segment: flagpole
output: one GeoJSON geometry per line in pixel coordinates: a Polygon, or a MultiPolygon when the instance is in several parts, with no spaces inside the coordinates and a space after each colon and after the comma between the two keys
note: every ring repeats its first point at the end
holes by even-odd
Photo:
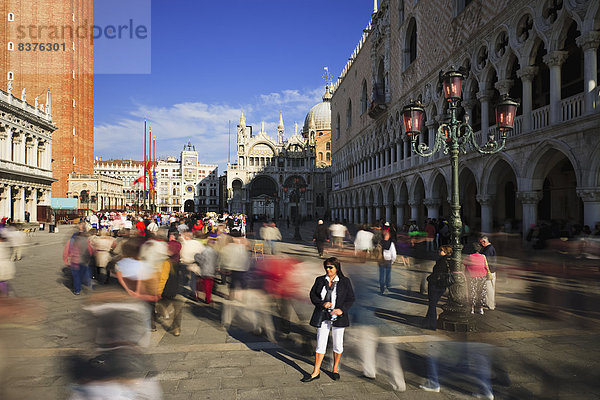
{"type": "Polygon", "coordinates": [[[145,209],[146,205],[146,159],[147,158],[146,153],[146,143],[147,131],[146,127],[147,123],[146,121],[146,117],[145,115],[144,124],[144,157],[143,161],[144,181],[144,193],[143,191],[144,199],[144,204],[143,208],[145,209]]]}
{"type": "Polygon", "coordinates": [[[153,139],[153,157],[154,161],[153,162],[152,175],[154,191],[153,196],[153,203],[155,211],[156,211],[156,195],[157,197],[156,188],[156,183],[157,183],[155,179],[156,173],[156,137],[154,134],[153,139]]]}
{"type": "Polygon", "coordinates": [[[148,158],[147,163],[145,166],[148,175],[149,185],[148,192],[146,195],[148,199],[148,207],[151,207],[151,205],[150,188],[152,188],[152,184],[150,184],[150,179],[152,179],[150,171],[148,167],[150,165],[152,154],[152,139],[151,126],[149,126],[148,139],[148,158]]]}

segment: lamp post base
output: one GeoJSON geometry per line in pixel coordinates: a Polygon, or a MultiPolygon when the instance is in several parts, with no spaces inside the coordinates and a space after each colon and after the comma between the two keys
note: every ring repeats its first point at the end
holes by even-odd
{"type": "Polygon", "coordinates": [[[302,241],[302,239],[300,233],[299,225],[296,225],[293,239],[298,241],[302,241]]]}
{"type": "Polygon", "coordinates": [[[437,322],[437,328],[440,329],[452,332],[471,332],[475,330],[475,320],[470,313],[470,308],[453,302],[450,299],[447,304],[443,306],[444,311],[440,315],[437,322]]]}

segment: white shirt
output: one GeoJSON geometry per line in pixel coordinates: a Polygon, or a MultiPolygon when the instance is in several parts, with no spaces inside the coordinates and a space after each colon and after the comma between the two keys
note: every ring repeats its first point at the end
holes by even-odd
{"type": "MultiPolygon", "coordinates": [[[[337,291],[337,283],[336,285],[333,289],[331,297],[332,308],[335,308],[336,303],[337,291]]],[[[324,300],[327,292],[328,285],[327,285],[325,286],[324,286],[321,292],[321,300],[324,300]]],[[[339,276],[336,275],[334,279],[333,278],[333,282],[339,282],[339,276]]],[[[329,276],[325,277],[328,283],[331,281],[329,276]]]]}

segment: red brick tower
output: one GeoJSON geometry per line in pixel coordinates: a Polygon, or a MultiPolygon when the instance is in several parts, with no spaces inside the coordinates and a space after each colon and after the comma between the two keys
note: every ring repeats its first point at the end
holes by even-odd
{"type": "Polygon", "coordinates": [[[92,36],[93,14],[93,0],[2,0],[0,5],[0,89],[6,91],[12,77],[12,92],[15,97],[21,97],[24,88],[30,105],[37,96],[40,103],[45,103],[47,89],[51,90],[53,122],[59,127],[53,134],[52,159],[53,176],[59,180],[52,185],[52,197],[66,197],[68,174],[72,172],[93,173],[94,138],[93,133],[94,120],[93,103],[93,47],[92,36]]]}

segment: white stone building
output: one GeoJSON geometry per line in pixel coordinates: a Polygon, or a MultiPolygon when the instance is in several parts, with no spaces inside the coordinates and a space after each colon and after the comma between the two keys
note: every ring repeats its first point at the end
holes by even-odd
{"type": "Polygon", "coordinates": [[[120,179],[122,182],[123,194],[125,198],[125,205],[129,208],[137,208],[138,204],[143,204],[144,200],[144,188],[143,183],[134,184],[138,178],[144,174],[144,170],[143,161],[122,159],[118,160],[102,160],[102,157],[96,157],[94,164],[94,173],[97,175],[102,175],[120,179]]]}
{"type": "Polygon", "coordinates": [[[13,95],[10,81],[8,92],[0,91],[0,218],[8,217],[15,221],[25,221],[25,211],[29,212],[31,222],[37,221],[37,205],[50,205],[51,183],[57,180],[52,177],[52,159],[51,155],[52,139],[52,133],[58,128],[52,123],[51,102],[50,92],[48,91],[45,106],[39,103],[36,96],[34,106],[27,103],[24,89],[20,100],[13,95]]]}
{"type": "Polygon", "coordinates": [[[600,218],[600,118],[598,53],[600,42],[600,3],[596,1],[491,0],[464,2],[382,0],[374,11],[358,45],[334,87],[331,112],[334,117],[332,213],[334,217],[358,223],[384,218],[400,225],[410,219],[423,223],[425,217],[449,216],[450,170],[448,156],[441,153],[425,159],[411,153],[408,139],[402,130],[401,110],[412,99],[420,99],[427,107],[421,139],[431,145],[438,125],[445,117],[446,106],[438,82],[438,73],[453,66],[466,68],[470,73],[464,83],[462,104],[480,144],[491,134],[496,134],[494,109],[498,98],[505,94],[521,99],[513,133],[507,140],[506,150],[487,157],[471,151],[459,157],[461,212],[472,228],[486,232],[502,227],[525,233],[538,220],[594,225],[600,218]]]}
{"type": "Polygon", "coordinates": [[[301,133],[295,128],[294,134],[286,140],[282,114],[280,117],[275,138],[268,135],[262,122],[259,132],[255,134],[251,126],[247,125],[243,111],[237,131],[237,163],[228,165],[227,178],[228,208],[229,212],[261,216],[265,218],[287,218],[324,216],[328,210],[327,194],[331,188],[329,161],[323,156],[323,152],[329,151],[329,145],[331,126],[331,93],[327,86],[322,102],[314,106],[307,115],[301,133]],[[322,148],[320,160],[317,154],[317,148],[322,148]]]}
{"type": "Polygon", "coordinates": [[[70,173],[68,179],[68,187],[67,198],[78,198],[78,209],[90,209],[96,211],[105,211],[124,210],[126,207],[126,200],[123,188],[123,181],[120,177],[116,177],[98,174],[90,174],[70,173]]]}
{"type": "Polygon", "coordinates": [[[189,141],[184,147],[178,161],[174,156],[157,162],[157,180],[158,206],[160,211],[209,212],[217,212],[219,195],[218,190],[218,166],[213,164],[201,164],[198,160],[198,153],[189,141]]]}

